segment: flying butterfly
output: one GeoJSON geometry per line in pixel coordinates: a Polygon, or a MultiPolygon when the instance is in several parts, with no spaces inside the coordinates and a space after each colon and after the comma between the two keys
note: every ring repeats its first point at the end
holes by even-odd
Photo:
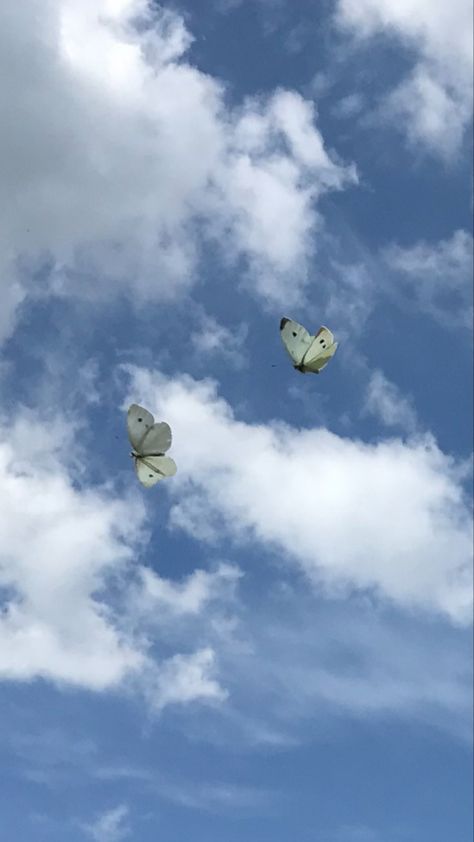
{"type": "Polygon", "coordinates": [[[282,318],[280,324],[280,334],[284,345],[293,362],[295,369],[303,373],[309,372],[318,373],[323,369],[334,355],[338,346],[331,331],[326,326],[321,326],[318,332],[314,335],[310,335],[306,329],[298,323],[287,318],[282,318]]]}
{"type": "Polygon", "coordinates": [[[142,407],[133,403],[128,409],[127,422],[128,436],[133,449],[131,455],[134,460],[134,465],[137,476],[142,485],[146,487],[151,487],[164,478],[173,476],[178,471],[173,459],[165,455],[166,451],[171,447],[172,435],[169,425],[165,422],[155,422],[153,415],[142,407]]]}

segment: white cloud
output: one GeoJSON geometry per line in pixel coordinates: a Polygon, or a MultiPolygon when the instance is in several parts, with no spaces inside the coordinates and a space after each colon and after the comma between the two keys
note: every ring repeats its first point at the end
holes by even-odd
{"type": "Polygon", "coordinates": [[[374,719],[387,716],[405,718],[442,729],[464,741],[472,738],[472,667],[470,630],[454,629],[445,624],[407,616],[405,612],[383,611],[372,599],[363,597],[341,602],[314,600],[310,594],[303,595],[304,582],[299,587],[273,592],[272,598],[252,624],[252,638],[246,628],[241,635],[249,645],[229,654],[220,653],[221,666],[230,693],[229,704],[221,713],[225,716],[230,706],[236,729],[240,727],[251,741],[277,743],[286,739],[307,739],[307,722],[311,721],[321,735],[327,734],[327,722],[334,717],[354,716],[374,719]]]}
{"type": "Polygon", "coordinates": [[[325,151],[311,105],[295,93],[280,91],[232,111],[226,106],[223,85],[185,61],[184,55],[192,39],[179,15],[141,0],[123,0],[118,4],[73,0],[29,0],[21,5],[2,5],[0,12],[0,94],[3,104],[3,128],[0,144],[2,172],[0,215],[2,265],[0,271],[8,302],[1,325],[4,338],[12,329],[16,305],[29,292],[72,293],[101,299],[122,288],[136,300],[170,298],[189,288],[195,279],[202,239],[207,236],[229,261],[243,255],[248,261],[252,287],[272,301],[287,293],[299,296],[306,280],[306,264],[313,250],[311,235],[319,221],[314,207],[320,194],[355,181],[354,169],[343,167],[325,151]]]}
{"type": "Polygon", "coordinates": [[[353,264],[342,264],[331,260],[331,270],[328,274],[327,291],[327,300],[325,306],[325,311],[327,318],[337,331],[338,340],[357,336],[362,331],[373,308],[375,291],[374,272],[372,268],[373,261],[369,254],[357,254],[353,264]]]}
{"type": "MultiPolygon", "coordinates": [[[[433,622],[433,617],[411,616],[404,611],[385,610],[372,595],[357,595],[349,599],[320,599],[308,589],[305,581],[292,576],[270,580],[249,605],[234,605],[234,626],[218,640],[220,674],[229,693],[227,702],[216,711],[204,712],[198,723],[186,722],[193,735],[222,744],[249,746],[286,747],[308,739],[308,721],[314,739],[326,738],[331,721],[338,717],[377,718],[397,717],[440,728],[460,740],[469,741],[472,736],[472,667],[470,630],[454,627],[448,622],[433,622]]],[[[249,570],[249,583],[254,574],[249,570]]]]}
{"type": "Polygon", "coordinates": [[[250,100],[243,109],[235,125],[230,165],[222,172],[220,187],[224,195],[233,227],[229,233],[219,228],[223,220],[215,213],[212,223],[220,239],[226,235],[229,249],[243,252],[247,257],[250,269],[249,281],[267,301],[290,306],[300,300],[307,281],[309,261],[315,251],[314,234],[322,221],[313,207],[320,195],[329,190],[335,190],[357,181],[356,168],[339,166],[326,152],[321,135],[314,128],[315,111],[313,105],[291,91],[279,90],[268,100],[250,100]]]}
{"type": "Polygon", "coordinates": [[[235,368],[240,368],[245,365],[244,345],[248,330],[247,326],[243,324],[233,331],[219,323],[213,317],[205,316],[200,320],[199,329],[190,335],[192,343],[198,353],[207,359],[213,357],[226,362],[235,368]]]}
{"type": "MultiPolygon", "coordinates": [[[[363,825],[342,825],[331,838],[329,842],[381,842],[381,837],[379,833],[370,827],[363,825]]],[[[384,827],[384,838],[387,842],[386,831],[384,827]]]]}
{"type": "Polygon", "coordinates": [[[149,394],[152,409],[172,423],[175,453],[180,468],[171,492],[179,494],[174,511],[191,513],[186,501],[198,499],[199,520],[180,518],[180,524],[190,533],[202,536],[202,517],[218,522],[220,540],[230,536],[239,541],[259,541],[300,566],[314,582],[333,591],[370,590],[402,606],[441,612],[459,622],[469,621],[472,597],[471,578],[471,519],[462,484],[466,468],[441,451],[429,434],[404,442],[396,438],[371,444],[339,437],[325,429],[295,429],[282,424],[254,425],[236,420],[229,405],[217,395],[215,387],[210,381],[197,382],[188,377],[172,380],[143,370],[131,369],[135,391],[149,394]]]}
{"type": "Polygon", "coordinates": [[[337,119],[347,119],[355,117],[365,108],[365,99],[364,95],[358,92],[356,92],[343,97],[332,106],[331,112],[337,119]]]}
{"type": "Polygon", "coordinates": [[[378,370],[372,373],[366,391],[364,411],[377,417],[388,427],[400,427],[408,433],[414,433],[418,427],[417,415],[411,400],[401,394],[397,386],[388,380],[382,372],[378,370]]]}
{"type": "Polygon", "coordinates": [[[119,842],[131,836],[131,831],[128,824],[129,810],[125,804],[121,804],[116,807],[109,810],[98,816],[96,820],[90,825],[84,827],[86,834],[95,842],[119,842]]]}
{"type": "Polygon", "coordinates": [[[1,498],[0,513],[0,584],[4,592],[3,609],[0,624],[0,674],[5,678],[20,680],[37,676],[84,685],[99,690],[119,682],[126,673],[140,668],[144,657],[121,637],[106,606],[99,594],[108,577],[122,570],[131,558],[137,538],[137,530],[143,519],[143,510],[137,502],[117,499],[105,491],[79,490],[71,482],[58,457],[58,450],[69,445],[69,429],[60,436],[60,424],[51,425],[51,429],[20,415],[10,432],[2,428],[0,448],[1,498]]]}
{"type": "Polygon", "coordinates": [[[227,693],[219,684],[213,676],[215,663],[215,652],[208,647],[196,651],[189,655],[177,654],[163,662],[159,671],[155,673],[154,680],[148,681],[147,696],[152,708],[158,711],[171,704],[182,704],[201,700],[210,701],[224,701],[227,697],[227,693]]]}
{"type": "Polygon", "coordinates": [[[469,123],[471,111],[470,98],[467,94],[465,99],[458,99],[428,67],[421,65],[416,67],[412,74],[387,96],[379,112],[382,117],[397,125],[403,126],[410,144],[415,148],[421,143],[433,153],[439,154],[449,160],[453,158],[461,147],[466,127],[469,123]]]}
{"type": "MultiPolygon", "coordinates": [[[[70,733],[62,729],[31,734],[5,732],[6,742],[5,748],[14,755],[26,780],[49,786],[50,790],[64,789],[65,784],[76,789],[85,782],[103,785],[104,781],[113,783],[114,790],[124,782],[129,785],[138,784],[142,793],[153,798],[164,799],[179,806],[214,813],[248,810],[270,805],[274,793],[268,790],[239,784],[219,776],[218,780],[207,780],[201,776],[195,779],[187,768],[182,775],[178,769],[171,769],[159,752],[152,758],[149,765],[136,765],[123,762],[123,746],[107,747],[89,739],[81,742],[77,737],[77,732],[70,733]]],[[[91,823],[75,822],[87,835],[97,842],[108,842],[109,836],[115,828],[132,833],[127,820],[130,814],[125,804],[120,804],[116,807],[101,813],[91,823]]]]}
{"type": "Polygon", "coordinates": [[[218,781],[206,781],[201,778],[193,779],[187,776],[174,776],[168,766],[163,768],[115,766],[94,769],[95,777],[104,780],[116,781],[121,780],[140,781],[143,787],[148,791],[182,807],[215,813],[226,811],[245,811],[271,804],[274,793],[270,791],[225,781],[220,776],[218,781]]]}
{"type": "MultiPolygon", "coordinates": [[[[3,278],[2,289],[2,307],[0,313],[0,342],[9,338],[14,328],[15,318],[19,307],[25,298],[26,294],[20,283],[13,278],[7,276],[3,278]]],[[[0,262],[0,282],[2,275],[8,271],[0,262]]]]}
{"type": "Polygon", "coordinates": [[[75,451],[73,426],[63,421],[50,422],[20,408],[13,424],[0,426],[0,592],[2,607],[0,618],[0,680],[28,681],[40,677],[58,684],[71,684],[97,692],[130,684],[158,710],[171,703],[225,698],[215,676],[213,648],[200,646],[192,639],[179,638],[177,654],[160,655],[153,612],[161,610],[159,633],[172,631],[175,620],[187,614],[197,616],[213,601],[231,591],[238,574],[235,569],[222,563],[214,573],[197,570],[181,583],[169,582],[134,562],[145,537],[145,510],[137,496],[120,497],[111,485],[93,489],[77,484],[80,475],[68,458],[75,451]],[[108,585],[114,584],[115,600],[108,585]],[[178,652],[183,643],[187,654],[178,652]]]}
{"type": "Polygon", "coordinates": [[[32,731],[24,727],[19,730],[5,728],[5,737],[6,745],[20,762],[23,770],[23,775],[27,780],[53,788],[66,781],[76,781],[87,767],[94,764],[97,751],[97,747],[90,735],[82,737],[75,733],[69,735],[60,728],[56,727],[52,729],[44,727],[44,719],[41,719],[41,729],[32,731]]]}
{"type": "Polygon", "coordinates": [[[337,20],[339,25],[362,39],[368,39],[383,34],[398,38],[407,48],[416,50],[417,55],[412,73],[391,93],[381,113],[397,124],[402,120],[409,139],[416,144],[424,144],[430,150],[449,160],[459,151],[464,133],[470,122],[472,110],[472,8],[469,0],[456,0],[448,4],[434,4],[428,0],[339,0],[337,7],[337,20]]]}
{"type": "Polygon", "coordinates": [[[457,230],[450,238],[433,243],[421,241],[408,248],[392,245],[383,250],[382,258],[389,267],[396,272],[398,277],[397,296],[402,292],[406,299],[414,301],[417,308],[427,312],[445,326],[472,329],[473,316],[472,305],[473,247],[473,236],[464,230],[457,230]]]}
{"type": "MultiPolygon", "coordinates": [[[[470,5],[463,0],[456,0],[448,6],[433,7],[431,0],[402,0],[398,2],[391,0],[338,0],[338,14],[343,25],[353,27],[361,37],[369,37],[380,31],[386,31],[396,36],[408,39],[428,56],[450,63],[457,52],[459,64],[472,62],[472,45],[470,37],[472,25],[472,17],[470,5]]],[[[465,66],[461,66],[459,72],[465,72],[465,66]]]]}
{"type": "Polygon", "coordinates": [[[221,563],[214,572],[199,569],[194,571],[182,581],[173,581],[162,578],[149,568],[140,568],[140,580],[136,596],[137,601],[136,612],[147,613],[159,623],[170,613],[177,616],[188,614],[193,615],[200,614],[210,601],[224,599],[227,600],[240,576],[238,569],[232,565],[221,563]]]}
{"type": "Polygon", "coordinates": [[[188,785],[171,787],[164,786],[161,790],[161,794],[178,804],[193,809],[218,813],[233,811],[241,816],[244,811],[257,809],[261,810],[263,806],[271,806],[272,801],[271,794],[258,788],[253,788],[220,781],[213,783],[208,783],[192,786],[188,785]]]}

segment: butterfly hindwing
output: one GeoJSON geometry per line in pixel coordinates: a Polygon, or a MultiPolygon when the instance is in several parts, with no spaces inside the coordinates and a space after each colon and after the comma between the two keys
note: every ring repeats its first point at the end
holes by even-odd
{"type": "Polygon", "coordinates": [[[134,460],[136,473],[139,480],[144,487],[151,487],[160,481],[175,474],[177,469],[174,460],[166,456],[150,456],[144,457],[135,455],[134,460]]]}

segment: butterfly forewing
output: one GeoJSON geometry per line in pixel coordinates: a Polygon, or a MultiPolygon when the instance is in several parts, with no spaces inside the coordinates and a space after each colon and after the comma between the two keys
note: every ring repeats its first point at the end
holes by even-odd
{"type": "Polygon", "coordinates": [[[132,404],[129,408],[127,416],[127,426],[129,439],[132,446],[136,452],[141,452],[141,445],[145,437],[154,424],[154,418],[152,414],[142,407],[136,404],[132,404]]]}
{"type": "Polygon", "coordinates": [[[284,345],[293,362],[297,365],[301,364],[304,356],[311,344],[314,338],[307,331],[304,327],[296,322],[289,319],[283,318],[280,324],[280,334],[284,345]]]}
{"type": "Polygon", "coordinates": [[[155,454],[163,454],[171,447],[172,441],[172,434],[169,425],[165,422],[158,422],[149,429],[142,440],[140,446],[139,453],[144,456],[155,454]]]}

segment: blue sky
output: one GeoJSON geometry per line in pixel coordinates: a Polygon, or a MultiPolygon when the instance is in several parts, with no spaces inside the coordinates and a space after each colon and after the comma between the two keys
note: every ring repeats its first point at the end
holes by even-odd
{"type": "Polygon", "coordinates": [[[178,842],[294,842],[468,842],[472,826],[472,177],[472,10],[466,0],[438,9],[422,0],[327,0],[318,4],[285,0],[206,0],[158,5],[142,0],[27,0],[0,10],[2,129],[0,373],[0,645],[2,838],[43,842],[178,842]],[[124,413],[131,401],[141,403],[172,426],[177,476],[150,491],[138,487],[129,459],[124,413]],[[326,323],[341,343],[335,357],[319,377],[295,373],[280,341],[278,325],[283,314],[315,329],[326,323]]]}

